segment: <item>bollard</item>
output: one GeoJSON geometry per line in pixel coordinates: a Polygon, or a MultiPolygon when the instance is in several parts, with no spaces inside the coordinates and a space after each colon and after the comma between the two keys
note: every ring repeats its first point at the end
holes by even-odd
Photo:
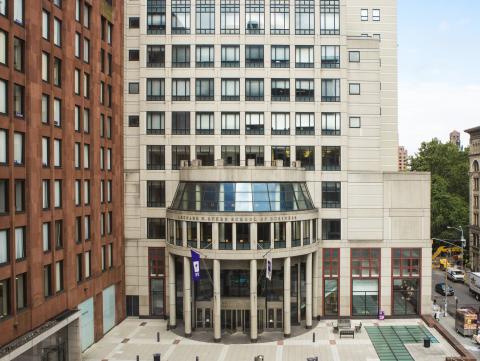
{"type": "Polygon", "coordinates": [[[136,361],[140,361],[139,355],[136,355],[136,361]]]}
{"type": "Polygon", "coordinates": [[[312,340],[313,338],[312,342],[315,343],[315,332],[313,332],[313,333],[312,340]]]}
{"type": "Polygon", "coordinates": [[[160,334],[161,333],[157,332],[157,342],[160,342],[160,334]]]}
{"type": "Polygon", "coordinates": [[[159,353],[155,353],[157,354],[153,354],[153,361],[161,361],[161,354],[159,353]]]}
{"type": "Polygon", "coordinates": [[[199,361],[199,356],[196,356],[195,359],[195,361],[199,361]]]}

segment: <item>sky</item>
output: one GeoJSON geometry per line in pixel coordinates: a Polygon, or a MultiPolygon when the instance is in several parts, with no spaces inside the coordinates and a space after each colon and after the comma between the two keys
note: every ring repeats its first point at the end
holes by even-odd
{"type": "Polygon", "coordinates": [[[435,137],[446,142],[450,133],[454,128],[462,133],[462,145],[468,145],[468,136],[463,130],[480,125],[480,0],[398,0],[399,101],[399,144],[406,146],[412,156],[417,151],[422,141],[428,141],[435,137]]]}

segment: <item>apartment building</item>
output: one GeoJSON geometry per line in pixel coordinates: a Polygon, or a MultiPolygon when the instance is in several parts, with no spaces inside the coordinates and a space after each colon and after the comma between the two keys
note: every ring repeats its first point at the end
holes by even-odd
{"type": "Polygon", "coordinates": [[[390,317],[430,313],[431,272],[429,173],[398,173],[396,1],[388,0],[126,0],[125,5],[125,86],[124,119],[126,308],[129,316],[168,317],[170,327],[181,327],[187,337],[198,329],[210,330],[216,342],[226,333],[242,331],[255,343],[264,330],[277,330],[289,337],[292,325],[311,327],[317,317],[377,317],[380,310],[390,317]]]}
{"type": "Polygon", "coordinates": [[[403,146],[399,146],[398,151],[398,170],[401,171],[407,171],[408,169],[408,150],[403,146]]]}
{"type": "Polygon", "coordinates": [[[80,353],[125,317],[124,298],[123,189],[123,96],[122,89],[123,1],[57,0],[0,0],[0,347],[0,360],[23,360],[80,360],[80,353]]]}
{"type": "Polygon", "coordinates": [[[480,212],[479,199],[480,189],[479,185],[480,179],[480,127],[470,128],[464,131],[470,135],[470,146],[469,150],[470,168],[470,188],[469,211],[470,222],[469,231],[469,268],[474,272],[480,272],[480,235],[479,216],[480,212]]]}

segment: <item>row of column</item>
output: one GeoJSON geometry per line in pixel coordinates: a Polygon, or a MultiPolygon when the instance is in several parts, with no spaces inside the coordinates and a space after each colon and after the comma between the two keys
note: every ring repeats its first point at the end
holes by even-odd
{"type": "MultiPolygon", "coordinates": [[[[312,301],[317,299],[317,291],[316,287],[312,287],[315,277],[314,273],[316,268],[313,264],[315,253],[306,254],[306,328],[312,328],[312,318],[317,316],[317,307],[313,307],[312,301]]],[[[183,257],[183,306],[185,330],[185,336],[190,337],[192,332],[191,283],[191,263],[189,257],[183,257]]],[[[221,305],[220,282],[220,260],[214,258],[213,263],[213,284],[214,288],[213,293],[213,318],[214,342],[220,342],[221,338],[221,305]]],[[[256,342],[258,337],[257,301],[257,260],[253,258],[250,262],[250,334],[251,342],[256,342]]],[[[284,337],[290,337],[291,331],[291,256],[284,258],[284,303],[283,307],[284,313],[283,317],[284,333],[284,337]]],[[[174,256],[169,253],[169,274],[168,278],[169,290],[169,322],[171,328],[176,326],[175,268],[174,256]]]]}

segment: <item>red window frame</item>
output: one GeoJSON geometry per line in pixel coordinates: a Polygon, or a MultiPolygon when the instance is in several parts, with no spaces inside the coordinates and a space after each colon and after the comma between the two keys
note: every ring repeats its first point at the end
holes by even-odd
{"type": "Polygon", "coordinates": [[[323,266],[322,264],[323,271],[323,278],[339,278],[340,268],[340,248],[323,248],[323,266]],[[336,267],[334,266],[334,262],[336,262],[336,267]],[[336,255],[334,254],[336,250],[336,255]]]}
{"type": "Polygon", "coordinates": [[[149,277],[163,277],[165,272],[164,273],[165,267],[165,249],[160,247],[148,247],[149,270],[149,277]]]}
{"type": "Polygon", "coordinates": [[[359,279],[364,278],[379,278],[381,274],[381,248],[351,248],[351,278],[359,279]],[[363,270],[368,270],[368,274],[364,274],[363,270]],[[372,272],[376,267],[377,271],[376,274],[372,272]],[[367,252],[366,257],[360,253],[367,252]],[[358,272],[354,272],[354,270],[358,270],[358,272]]]}
{"type": "Polygon", "coordinates": [[[392,248],[392,278],[419,278],[421,275],[421,252],[422,252],[421,248],[392,248]],[[399,264],[399,274],[394,274],[395,264],[397,260],[399,264]],[[414,269],[419,270],[414,274],[414,269]],[[416,260],[417,265],[414,264],[416,260]]]}

